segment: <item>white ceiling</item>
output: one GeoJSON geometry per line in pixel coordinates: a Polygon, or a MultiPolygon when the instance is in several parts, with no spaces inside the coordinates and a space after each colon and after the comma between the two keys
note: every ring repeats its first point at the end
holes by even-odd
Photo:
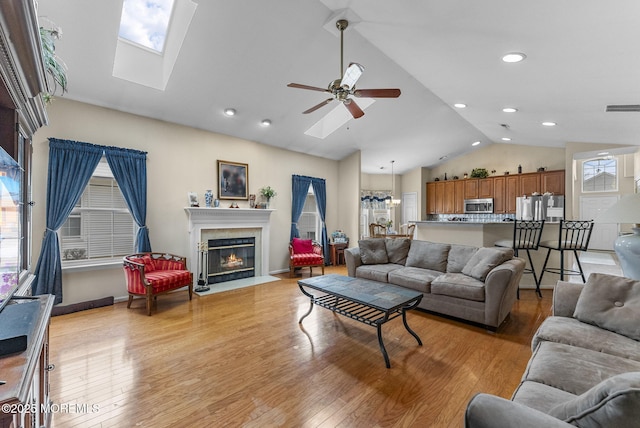
{"type": "Polygon", "coordinates": [[[568,142],[583,142],[640,145],[640,113],[605,113],[607,104],[640,104],[640,1],[636,0],[400,0],[252,0],[193,0],[197,7],[172,74],[164,92],[113,77],[112,73],[122,1],[38,0],[39,15],[61,27],[63,34],[56,51],[68,66],[68,98],[328,158],[339,159],[361,149],[363,173],[387,173],[392,159],[396,173],[438,164],[443,156],[453,157],[473,150],[471,142],[532,145],[562,147],[568,142]],[[344,33],[345,63],[358,62],[366,67],[358,88],[400,88],[403,94],[397,99],[379,99],[365,111],[365,116],[347,123],[324,140],[305,135],[305,131],[337,105],[336,101],[307,116],[300,113],[327,98],[327,94],[285,87],[292,82],[324,87],[339,76],[339,32],[334,28],[337,15],[359,16],[344,33]],[[526,53],[528,59],[515,65],[501,62],[502,54],[515,51],[526,53]],[[221,113],[225,107],[234,107],[239,114],[231,119],[221,113]],[[260,127],[259,122],[266,118],[273,120],[271,128],[260,127]],[[502,113],[504,106],[518,107],[518,113],[502,113]],[[462,111],[451,106],[458,101],[469,105],[462,111]],[[540,126],[546,120],[559,123],[553,128],[540,126]],[[512,138],[510,143],[500,142],[504,136],[512,138]]]}

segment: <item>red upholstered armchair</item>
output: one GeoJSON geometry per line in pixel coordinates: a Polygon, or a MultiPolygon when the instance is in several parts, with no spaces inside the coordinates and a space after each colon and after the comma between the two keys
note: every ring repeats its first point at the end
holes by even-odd
{"type": "Polygon", "coordinates": [[[169,292],[184,287],[188,285],[189,301],[192,297],[193,281],[192,273],[186,270],[186,257],[165,253],[149,252],[151,253],[137,253],[123,257],[123,266],[129,297],[127,308],[130,308],[134,296],[144,296],[146,300],[147,315],[151,315],[152,304],[156,302],[157,295],[169,292]]]}
{"type": "Polygon", "coordinates": [[[310,267],[310,276],[312,276],[312,267],[322,267],[322,275],[324,275],[324,261],[323,248],[321,244],[315,241],[296,238],[293,238],[289,246],[290,262],[290,277],[294,277],[294,272],[295,268],[310,267]]]}

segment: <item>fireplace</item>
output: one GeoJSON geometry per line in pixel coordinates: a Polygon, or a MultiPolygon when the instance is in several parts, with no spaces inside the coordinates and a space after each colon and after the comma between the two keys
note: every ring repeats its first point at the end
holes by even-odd
{"type": "Polygon", "coordinates": [[[243,237],[239,238],[208,239],[208,283],[212,284],[255,276],[255,237],[243,237]]]}

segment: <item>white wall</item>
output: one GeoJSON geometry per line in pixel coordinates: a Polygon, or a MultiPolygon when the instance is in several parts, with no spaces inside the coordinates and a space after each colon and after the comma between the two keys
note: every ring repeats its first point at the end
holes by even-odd
{"type": "MultiPolygon", "coordinates": [[[[344,208],[342,216],[338,217],[339,205],[359,200],[359,154],[340,162],[276,148],[258,143],[120,112],[57,97],[48,110],[51,124],[37,132],[33,140],[33,199],[36,203],[33,212],[33,268],[38,259],[45,226],[45,211],[49,137],[136,149],[148,152],[148,198],[147,221],[153,250],[188,255],[187,217],[184,208],[187,204],[187,192],[198,192],[200,203],[204,205],[204,190],[217,188],[217,159],[249,164],[248,191],[257,194],[259,188],[270,184],[279,193],[271,202],[271,208],[277,210],[271,215],[270,273],[282,272],[288,269],[288,247],[291,218],[291,175],[296,174],[325,178],[327,186],[327,212],[326,221],[328,233],[339,228],[351,230],[351,236],[357,236],[358,217],[353,208],[344,208]],[[340,175],[346,176],[348,185],[339,187],[340,175]],[[345,221],[346,216],[353,216],[353,220],[345,221]]],[[[118,298],[127,295],[122,267],[81,272],[63,272],[63,305],[110,296],[118,298]]],[[[248,208],[248,201],[237,201],[239,206],[248,208]]],[[[221,201],[223,207],[231,201],[221,201]]]]}

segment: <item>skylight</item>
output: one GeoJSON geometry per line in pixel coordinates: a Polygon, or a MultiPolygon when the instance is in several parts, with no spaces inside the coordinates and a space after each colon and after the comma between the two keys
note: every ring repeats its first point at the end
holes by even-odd
{"type": "Polygon", "coordinates": [[[173,7],[174,0],[124,0],[121,18],[119,34],[120,37],[129,41],[153,50],[159,53],[163,52],[165,41],[173,7]]]}

